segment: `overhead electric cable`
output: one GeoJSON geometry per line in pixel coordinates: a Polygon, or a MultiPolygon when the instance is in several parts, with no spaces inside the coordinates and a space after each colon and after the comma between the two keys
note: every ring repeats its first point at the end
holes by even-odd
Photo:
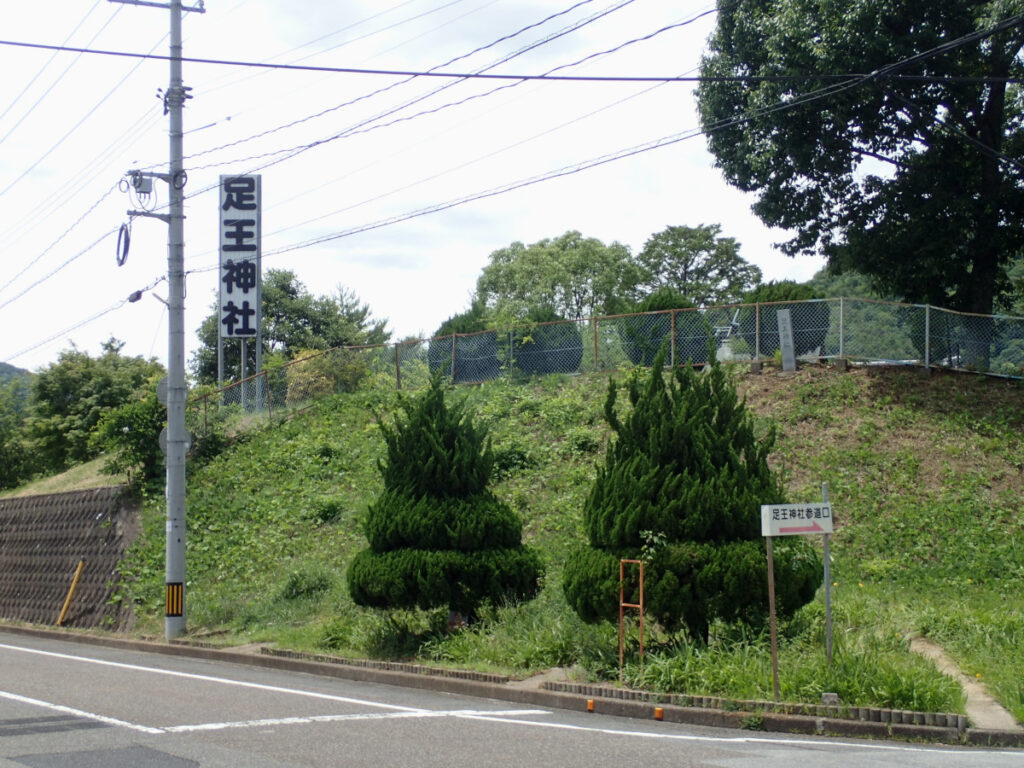
{"type": "MultiPolygon", "coordinates": [[[[343,138],[367,133],[465,104],[470,102],[522,84],[523,79],[515,82],[495,87],[488,91],[469,95],[461,99],[430,108],[383,123],[378,121],[434,96],[462,81],[452,81],[385,111],[363,120],[333,135],[305,144],[246,157],[227,160],[196,167],[192,170],[201,170],[226,164],[247,163],[274,157],[278,158],[253,170],[262,170],[290,159],[309,150],[343,138]]],[[[602,18],[630,4],[636,0],[619,0],[621,1],[581,21],[518,50],[478,71],[485,71],[508,61],[529,51],[602,18]]],[[[577,62],[555,66],[549,72],[575,66],[577,62]]],[[[693,23],[694,18],[682,24],[693,23]]],[[[615,50],[619,50],[623,46],[617,46],[615,50]]]]}
{"type": "MultiPolygon", "coordinates": [[[[344,41],[329,48],[312,52],[288,63],[295,64],[325,53],[336,50],[401,26],[447,7],[448,5],[408,17],[383,27],[344,41]]],[[[320,41],[361,25],[417,0],[407,0],[403,2],[351,24],[275,55],[260,63],[271,63],[275,59],[285,56],[320,41]]],[[[227,87],[231,87],[265,73],[260,72],[234,79],[207,89],[206,93],[213,93],[227,87]]]]}
{"type": "MultiPolygon", "coordinates": [[[[266,233],[268,237],[299,227],[308,225],[332,216],[349,211],[405,191],[471,166],[582,121],[639,97],[665,85],[664,83],[657,83],[637,92],[538,133],[449,168],[388,191],[313,218],[266,233]]],[[[376,160],[317,187],[309,189],[281,202],[286,203],[308,193],[313,192],[355,175],[373,166],[376,160]]]]}
{"type": "MultiPolygon", "coordinates": [[[[147,108],[136,120],[84,165],[70,176],[78,183],[69,188],[62,188],[61,200],[55,204],[52,196],[47,196],[8,229],[0,235],[0,247],[8,248],[27,234],[44,218],[52,220],[55,214],[75,200],[77,195],[87,187],[97,178],[103,175],[102,171],[110,167],[112,163],[104,162],[118,150],[122,151],[129,148],[142,139],[151,127],[162,120],[159,110],[147,108]],[[127,136],[135,136],[134,140],[126,143],[127,136]]],[[[94,210],[95,205],[88,210],[94,210]]]]}
{"type": "Polygon", "coordinates": [[[83,320],[79,321],[73,325],[42,340],[38,341],[7,357],[6,362],[13,360],[50,343],[93,322],[98,319],[119,309],[129,303],[134,303],[138,297],[156,287],[166,277],[159,277],[143,289],[138,290],[128,297],[119,301],[113,305],[83,320]]]}
{"type": "MultiPolygon", "coordinates": [[[[5,117],[24,95],[41,76],[58,55],[60,51],[54,51],[44,64],[15,97],[0,115],[0,122],[5,117]]],[[[65,46],[82,26],[88,18],[104,0],[96,0],[96,2],[86,13],[63,42],[65,46]]]]}
{"type": "Polygon", "coordinates": [[[0,310],[8,306],[61,271],[75,261],[90,251],[98,245],[105,239],[117,233],[118,229],[112,229],[103,234],[89,245],[71,257],[66,260],[56,268],[31,284],[14,296],[1,303],[0,304],[0,310]]]}
{"type": "MultiPolygon", "coordinates": [[[[819,88],[814,91],[727,119],[707,127],[671,135],[560,169],[423,208],[338,232],[268,251],[265,255],[270,256],[297,250],[429,214],[438,212],[473,201],[497,195],[552,179],[577,173],[590,168],[673,144],[771,113],[790,109],[840,93],[874,79],[878,71],[867,75],[850,78],[843,82],[819,88]]],[[[1009,28],[1007,19],[996,27],[958,39],[911,57],[916,63],[1009,28]]],[[[97,244],[99,240],[67,261],[55,270],[0,306],[0,310],[57,272],[97,244]]],[[[190,270],[191,274],[219,269],[219,264],[208,267],[190,270]]],[[[1019,26],[1024,20],[1024,15],[1020,15],[1012,26],[1019,26]]],[[[899,68],[904,62],[897,62],[884,69],[899,68]]],[[[112,230],[102,237],[113,234],[112,230]]]]}
{"type": "MultiPolygon", "coordinates": [[[[573,82],[671,82],[690,83],[713,82],[780,82],[831,79],[840,80],[852,77],[901,80],[906,79],[938,83],[985,82],[1022,83],[1024,79],[1017,77],[932,76],[922,75],[901,75],[881,70],[865,73],[812,73],[772,75],[690,76],[619,76],[607,75],[585,76],[558,76],[521,74],[504,74],[461,72],[438,72],[419,70],[316,66],[192,57],[180,57],[183,63],[255,68],[364,75],[430,77],[448,79],[535,80],[573,82]]],[[[0,46],[6,46],[161,61],[169,60],[170,56],[120,51],[80,48],[0,39],[0,46]]],[[[1014,21],[997,30],[980,34],[975,39],[1004,31],[1022,24],[1021,17],[1014,17],[1014,21]]]]}
{"type": "MultiPolygon", "coordinates": [[[[113,87],[82,116],[62,137],[24,171],[0,192],[1,198],[23,179],[64,142],[68,138],[75,133],[80,126],[100,108],[105,100],[111,96],[142,64],[142,60],[139,60],[113,87]]],[[[154,45],[151,50],[155,50],[166,39],[167,34],[154,45]]]]}
{"type": "MultiPolygon", "coordinates": [[[[0,145],[10,136],[39,105],[51,92],[54,88],[74,66],[84,53],[89,51],[84,48],[66,67],[42,94],[22,116],[0,139],[0,145]]],[[[123,8],[119,6],[88,42],[87,46],[92,44],[120,12],[123,8]]],[[[60,51],[61,47],[55,48],[55,54],[60,51]]]]}
{"type": "Polygon", "coordinates": [[[72,224],[38,255],[34,258],[4,284],[0,288],[1,293],[33,266],[55,247],[71,232],[118,187],[118,183],[115,183],[97,200],[72,224]]]}
{"type": "MultiPolygon", "coordinates": [[[[416,75],[411,75],[405,79],[364,94],[316,113],[232,142],[191,154],[184,159],[191,160],[218,151],[249,142],[318,118],[384,93],[416,79],[416,75]]],[[[432,72],[469,57],[507,41],[571,12],[594,0],[583,0],[565,9],[553,14],[464,54],[455,57],[428,70],[432,72]]],[[[591,17],[548,36],[543,39],[504,57],[478,71],[485,71],[518,56],[569,32],[574,31],[613,10],[617,10],[634,0],[626,0],[607,11],[591,17]]],[[[396,108],[392,108],[369,119],[371,121],[387,116],[436,94],[448,86],[443,86],[427,94],[419,96],[396,108]]],[[[245,162],[256,158],[248,158],[232,162],[245,162]]],[[[198,170],[209,166],[203,166],[192,170],[198,170]]],[[[289,149],[281,152],[293,151],[289,149]]],[[[363,125],[365,121],[356,126],[363,125]]]]}

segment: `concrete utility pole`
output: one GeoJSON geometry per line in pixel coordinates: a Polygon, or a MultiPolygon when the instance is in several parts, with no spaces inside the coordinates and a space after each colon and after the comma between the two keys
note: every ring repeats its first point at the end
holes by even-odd
{"type": "MultiPolygon", "coordinates": [[[[169,115],[170,156],[168,174],[154,174],[167,182],[169,187],[169,215],[147,214],[164,220],[169,225],[167,278],[169,287],[168,302],[169,319],[166,458],[166,550],[165,573],[166,594],[165,613],[165,636],[168,641],[184,633],[186,625],[185,600],[186,509],[185,500],[186,483],[185,460],[190,441],[185,422],[186,389],[184,358],[184,189],[186,178],[183,168],[183,105],[189,96],[182,82],[182,32],[181,21],[183,12],[206,12],[201,1],[194,7],[183,7],[181,0],[172,0],[167,4],[137,0],[109,0],[124,4],[170,9],[170,82],[164,97],[165,113],[169,115]]],[[[130,211],[128,215],[147,215],[130,211]]]]}

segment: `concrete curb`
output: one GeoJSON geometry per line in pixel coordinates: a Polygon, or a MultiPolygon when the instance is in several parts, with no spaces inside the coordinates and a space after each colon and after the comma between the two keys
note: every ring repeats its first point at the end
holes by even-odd
{"type": "Polygon", "coordinates": [[[449,693],[537,706],[648,720],[658,719],[679,724],[798,734],[923,741],[991,747],[1024,748],[1024,733],[928,725],[869,721],[761,711],[729,711],[714,708],[692,707],[634,699],[595,696],[552,690],[550,683],[540,688],[524,688],[452,675],[443,675],[434,669],[426,673],[303,659],[297,654],[256,654],[183,644],[136,640],[58,630],[0,624],[0,630],[12,634],[73,642],[89,645],[147,652],[179,657],[229,662],[254,667],[300,672],[321,676],[449,693]]]}

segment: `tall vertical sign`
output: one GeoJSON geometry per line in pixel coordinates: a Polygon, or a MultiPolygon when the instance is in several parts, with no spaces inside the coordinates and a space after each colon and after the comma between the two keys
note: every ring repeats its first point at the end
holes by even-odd
{"type": "Polygon", "coordinates": [[[796,363],[795,348],[791,315],[790,308],[785,308],[777,310],[777,321],[778,325],[780,346],[782,354],[783,371],[795,371],[797,368],[796,363]]]}
{"type": "Polygon", "coordinates": [[[244,379],[246,364],[245,356],[246,342],[251,339],[256,343],[257,357],[261,348],[261,176],[257,175],[220,176],[219,235],[220,255],[219,308],[219,346],[229,339],[238,339],[241,343],[242,376],[244,379]]]}

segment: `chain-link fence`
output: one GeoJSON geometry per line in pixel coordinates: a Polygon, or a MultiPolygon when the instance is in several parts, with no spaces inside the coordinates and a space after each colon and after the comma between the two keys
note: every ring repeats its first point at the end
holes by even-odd
{"type": "Polygon", "coordinates": [[[669,365],[705,364],[711,354],[724,361],[770,361],[780,356],[779,310],[789,310],[796,357],[805,360],[837,359],[951,368],[1024,378],[1024,318],[964,314],[927,306],[858,299],[837,298],[794,302],[768,303],[687,309],[525,325],[508,330],[461,334],[375,346],[337,348],[262,372],[190,400],[190,417],[194,430],[207,431],[212,421],[230,414],[262,418],[304,407],[321,396],[354,390],[370,379],[375,385],[414,390],[424,385],[438,371],[457,383],[475,383],[499,378],[609,371],[631,366],[649,366],[663,346],[669,365]]]}

